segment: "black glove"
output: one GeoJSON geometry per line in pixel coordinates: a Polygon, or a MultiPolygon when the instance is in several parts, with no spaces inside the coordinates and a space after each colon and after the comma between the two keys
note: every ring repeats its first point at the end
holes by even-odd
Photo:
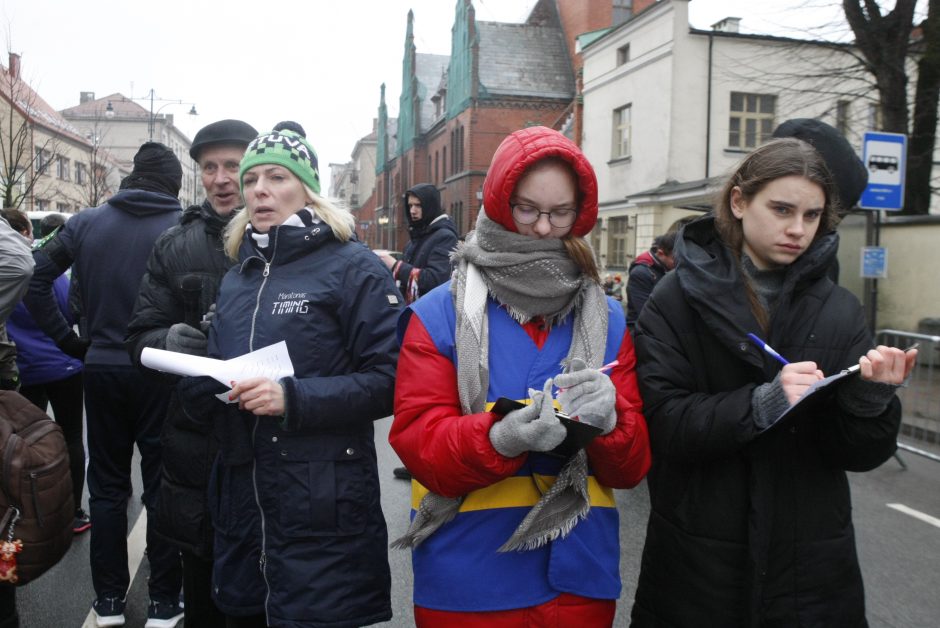
{"type": "Polygon", "coordinates": [[[220,406],[221,402],[214,396],[229,389],[208,375],[199,377],[182,377],[176,387],[177,395],[184,413],[194,423],[201,425],[212,419],[209,415],[210,411],[220,406]]]}
{"type": "Polygon", "coordinates": [[[207,352],[207,338],[201,331],[184,323],[176,323],[169,328],[165,343],[167,350],[187,354],[201,356],[205,356],[207,352]]]}
{"type": "Polygon", "coordinates": [[[67,355],[76,359],[83,361],[90,345],[90,340],[79,337],[74,331],[70,331],[68,336],[56,343],[59,349],[67,355]]]}

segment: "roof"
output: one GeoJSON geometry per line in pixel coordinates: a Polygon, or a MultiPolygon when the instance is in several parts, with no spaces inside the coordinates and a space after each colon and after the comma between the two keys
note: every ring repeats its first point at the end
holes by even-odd
{"type": "Polygon", "coordinates": [[[62,115],[71,118],[101,118],[110,103],[114,114],[112,118],[125,120],[133,118],[148,121],[150,116],[149,111],[139,104],[119,93],[115,93],[108,96],[88,101],[61,111],[62,115]]]}
{"type": "Polygon", "coordinates": [[[475,24],[479,38],[479,80],[487,95],[539,96],[549,98],[572,98],[575,90],[574,76],[563,31],[559,27],[482,21],[475,24]]]}
{"type": "Polygon", "coordinates": [[[423,53],[416,53],[415,74],[419,84],[418,91],[418,96],[420,100],[420,119],[416,132],[420,134],[431,126],[435,119],[435,106],[431,98],[437,92],[443,76],[447,69],[451,56],[423,53]]]}
{"type": "Polygon", "coordinates": [[[80,131],[70,123],[50,105],[24,80],[11,79],[8,68],[0,64],[0,92],[3,98],[14,105],[19,111],[33,123],[43,127],[50,131],[90,147],[90,143],[82,136],[80,131]]]}

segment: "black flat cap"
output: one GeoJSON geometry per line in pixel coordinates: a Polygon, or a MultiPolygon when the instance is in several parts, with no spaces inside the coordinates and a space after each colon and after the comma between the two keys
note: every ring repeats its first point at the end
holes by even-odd
{"type": "Polygon", "coordinates": [[[252,126],[240,120],[226,119],[209,124],[198,131],[194,139],[189,152],[193,160],[198,162],[200,151],[207,146],[223,144],[240,145],[246,147],[259,134],[252,126]]]}

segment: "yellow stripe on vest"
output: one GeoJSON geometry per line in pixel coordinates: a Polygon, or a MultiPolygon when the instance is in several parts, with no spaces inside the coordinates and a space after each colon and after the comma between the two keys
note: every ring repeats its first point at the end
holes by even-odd
{"type": "MultiPolygon", "coordinates": [[[[554,484],[555,476],[541,475],[536,474],[532,476],[515,476],[507,478],[487,487],[473,491],[466,496],[459,510],[461,512],[517,507],[532,507],[537,503],[541,496],[545,492],[554,484]]],[[[615,507],[614,493],[611,488],[600,485],[593,476],[588,476],[588,491],[592,507],[615,507]]],[[[416,510],[421,500],[428,493],[428,489],[416,481],[412,479],[412,509],[416,510]]]]}

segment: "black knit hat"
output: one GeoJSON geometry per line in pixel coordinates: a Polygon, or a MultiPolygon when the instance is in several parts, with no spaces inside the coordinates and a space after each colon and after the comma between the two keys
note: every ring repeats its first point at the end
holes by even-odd
{"type": "Polygon", "coordinates": [[[174,197],[178,196],[182,181],[182,168],[178,159],[171,149],[159,142],[148,142],[143,144],[133,158],[134,167],[130,175],[124,178],[120,185],[120,189],[139,189],[163,193],[174,197]]]}
{"type": "Polygon", "coordinates": [[[833,177],[839,196],[841,211],[846,212],[854,207],[858,201],[868,182],[868,171],[848,141],[831,125],[815,119],[798,118],[785,121],[773,133],[773,137],[778,138],[793,137],[811,144],[823,158],[833,177]]]}
{"type": "Polygon", "coordinates": [[[189,152],[193,160],[198,162],[200,152],[204,148],[211,145],[230,144],[245,147],[259,134],[251,125],[239,120],[227,119],[212,123],[199,130],[195,136],[189,152]]]}

